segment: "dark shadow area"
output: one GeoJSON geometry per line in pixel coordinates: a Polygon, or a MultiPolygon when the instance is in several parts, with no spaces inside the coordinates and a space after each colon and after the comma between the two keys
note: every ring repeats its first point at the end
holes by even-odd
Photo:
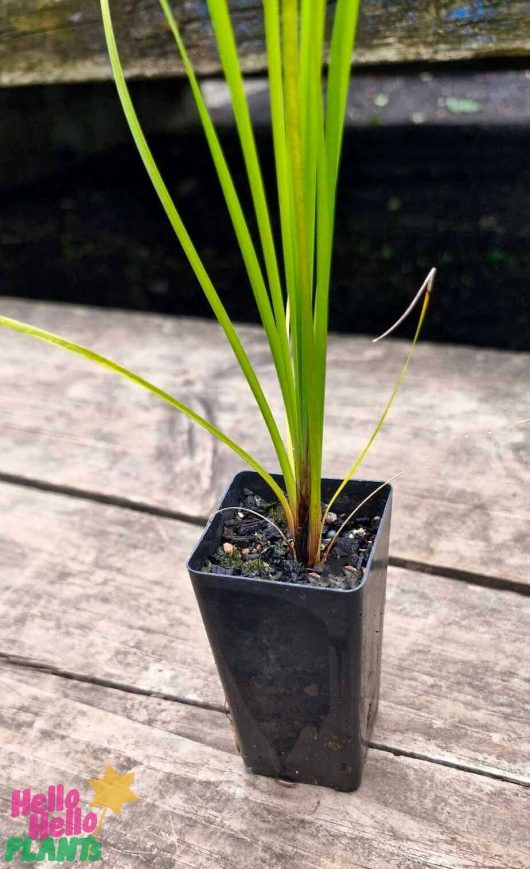
{"type": "MultiPolygon", "coordinates": [[[[433,264],[439,268],[437,291],[423,336],[427,339],[512,349],[529,348],[530,297],[528,292],[530,220],[527,203],[530,186],[530,148],[527,128],[463,126],[442,128],[410,125],[398,128],[373,126],[348,130],[345,144],[337,227],[330,326],[335,331],[377,333],[384,330],[404,308],[433,264]]],[[[174,237],[133,147],[118,145],[52,177],[0,193],[0,275],[1,294],[185,315],[210,316],[209,308],[174,237]]],[[[155,136],[152,145],[173,196],[233,318],[253,322],[256,312],[205,145],[197,133],[155,136]]],[[[273,198],[270,146],[261,140],[267,184],[273,198]]],[[[231,133],[224,137],[231,165],[239,165],[238,147],[231,133]]],[[[236,171],[242,191],[246,188],[240,172],[236,171]]]]}

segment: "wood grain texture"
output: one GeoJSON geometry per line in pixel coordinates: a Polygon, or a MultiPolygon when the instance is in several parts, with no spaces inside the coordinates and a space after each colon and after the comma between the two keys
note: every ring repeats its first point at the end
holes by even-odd
{"type": "MultiPolygon", "coordinates": [[[[194,703],[222,708],[224,699],[184,563],[198,535],[198,529],[181,522],[4,484],[0,488],[0,574],[12,583],[0,599],[0,652],[48,667],[194,703]]],[[[527,685],[528,653],[525,640],[530,616],[530,598],[510,592],[502,592],[394,568],[389,571],[380,709],[373,742],[377,744],[530,784],[530,720],[527,685]]]]}
{"type": "MultiPolygon", "coordinates": [[[[244,866],[248,869],[431,869],[527,869],[530,845],[528,819],[529,792],[522,787],[375,750],[369,751],[362,788],[354,794],[341,794],[313,786],[281,787],[274,780],[246,775],[237,756],[201,743],[202,729],[199,725],[195,738],[185,738],[164,720],[158,723],[152,698],[138,698],[144,721],[131,715],[127,700],[119,691],[103,698],[104,689],[79,690],[59,679],[3,668],[0,672],[2,707],[0,719],[0,786],[3,799],[2,836],[18,835],[24,827],[19,819],[9,819],[7,809],[11,790],[30,786],[34,793],[57,781],[79,789],[83,807],[93,796],[87,780],[100,776],[109,763],[121,772],[135,771],[134,789],[140,799],[116,817],[109,814],[102,827],[103,858],[98,865],[115,869],[189,867],[208,869],[244,866]]],[[[212,727],[226,732],[229,726],[223,715],[211,711],[212,727]]],[[[178,703],[168,704],[179,717],[178,703]]]]}
{"type": "MultiPolygon", "coordinates": [[[[478,57],[527,55],[530,48],[529,29],[521,25],[527,13],[526,0],[485,0],[481,3],[458,0],[407,0],[395,5],[379,0],[363,0],[356,57],[357,63],[380,63],[425,60],[432,61],[478,57]]],[[[103,39],[98,0],[3,0],[0,16],[0,83],[4,85],[110,78],[110,72],[103,39]]],[[[134,3],[115,0],[113,10],[119,43],[127,73],[133,76],[165,76],[181,72],[174,47],[157,0],[140,0],[134,3]]],[[[217,72],[218,64],[204,3],[199,0],[181,0],[174,4],[196,69],[202,73],[217,72]]],[[[231,0],[231,9],[245,69],[254,72],[264,68],[263,33],[260,3],[255,0],[231,0]]]]}
{"type": "MultiPolygon", "coordinates": [[[[403,470],[397,482],[390,552],[394,557],[427,565],[530,584],[528,443],[530,427],[514,423],[528,416],[529,355],[452,346],[421,344],[406,384],[358,476],[382,481],[403,470]]],[[[0,435],[0,472],[132,500],[192,517],[207,516],[240,463],[232,453],[192,423],[155,398],[84,361],[24,337],[1,332],[2,375],[0,392],[3,420],[0,435]]],[[[2,313],[60,333],[122,362],[170,391],[215,422],[272,469],[277,466],[271,448],[238,367],[217,326],[211,322],[2,299],[2,313]]],[[[325,473],[339,478],[351,464],[380,415],[408,348],[402,340],[374,345],[364,337],[332,336],[330,341],[325,473]]],[[[279,418],[283,418],[267,349],[258,328],[246,326],[240,331],[279,418]]]]}
{"type": "MultiPolygon", "coordinates": [[[[528,77],[524,69],[480,70],[470,67],[457,71],[451,66],[445,70],[437,69],[435,74],[419,70],[397,73],[392,66],[374,76],[373,71],[356,70],[349,91],[345,127],[387,126],[393,128],[412,124],[438,127],[453,126],[496,126],[507,124],[510,129],[519,125],[527,127],[530,121],[530,107],[528,101],[528,77]],[[378,105],[382,98],[385,105],[378,105]]],[[[219,78],[203,79],[202,90],[216,128],[229,130],[233,129],[233,113],[229,90],[225,81],[219,78]]],[[[267,76],[255,76],[246,79],[245,88],[254,127],[266,131],[270,126],[270,103],[267,76]]],[[[347,163],[347,141],[343,159],[347,163]]]]}
{"type": "MultiPolygon", "coordinates": [[[[76,679],[56,676],[43,670],[37,670],[22,666],[15,666],[0,658],[0,683],[3,678],[12,679],[18,683],[54,694],[73,702],[122,717],[154,729],[190,739],[220,751],[237,754],[232,728],[227,715],[223,712],[151,696],[146,696],[126,690],[105,687],[76,679]]],[[[11,717],[16,724],[17,713],[11,717]]]]}

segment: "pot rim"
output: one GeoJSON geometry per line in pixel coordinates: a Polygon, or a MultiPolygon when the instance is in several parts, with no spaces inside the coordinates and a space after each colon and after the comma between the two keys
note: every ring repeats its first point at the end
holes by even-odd
{"type": "MultiPolygon", "coordinates": [[[[210,515],[198,541],[186,562],[186,569],[197,578],[212,579],[235,582],[243,586],[252,584],[268,588],[279,586],[308,591],[344,594],[350,594],[358,592],[363,589],[369,575],[373,560],[385,521],[390,511],[394,490],[392,484],[386,483],[388,492],[377,532],[374,538],[371,551],[360,583],[351,589],[326,588],[310,584],[306,585],[278,580],[268,580],[257,577],[248,577],[240,575],[231,575],[218,573],[214,574],[193,567],[191,563],[197,551],[206,537],[217,515],[220,507],[236,479],[241,476],[251,474],[260,479],[257,473],[249,469],[236,472],[226,487],[216,506],[214,512],[210,515]]],[[[350,484],[363,483],[373,483],[375,487],[383,485],[384,481],[352,479],[348,482],[346,489],[350,484]]],[[[322,477],[321,482],[328,481],[339,484],[343,481],[332,478],[322,477]]],[[[282,476],[278,474],[271,475],[279,480],[283,480],[282,476]]]]}

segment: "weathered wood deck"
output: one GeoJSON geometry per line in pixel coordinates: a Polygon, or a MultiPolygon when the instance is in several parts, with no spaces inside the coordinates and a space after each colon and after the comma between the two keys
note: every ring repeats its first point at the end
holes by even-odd
{"type": "MultiPolygon", "coordinates": [[[[530,51],[530,36],[526,24],[528,13],[527,0],[468,0],[415,0],[411,2],[390,3],[379,0],[363,0],[355,58],[361,64],[527,56],[530,51]]],[[[3,0],[0,11],[0,85],[13,85],[33,83],[109,79],[110,71],[102,32],[99,0],[3,0]]],[[[116,0],[112,5],[121,50],[128,74],[141,77],[165,76],[183,73],[157,0],[139,0],[133,3],[116,0]]],[[[177,0],[173,3],[196,69],[202,73],[216,73],[219,67],[205,3],[200,0],[177,0]]],[[[253,72],[263,70],[264,60],[262,16],[260,0],[229,0],[245,70],[253,72]]]]}
{"type": "MultiPolygon", "coordinates": [[[[92,795],[87,780],[100,776],[109,763],[122,772],[134,770],[139,801],[104,822],[102,867],[292,869],[415,869],[426,866],[447,869],[529,869],[530,711],[528,707],[528,634],[530,610],[528,475],[528,429],[516,422],[528,416],[529,356],[460,347],[422,345],[392,416],[364,468],[364,475],[382,479],[398,471],[386,617],[380,711],[361,790],[349,795],[307,786],[288,787],[246,774],[235,751],[222,693],[184,565],[202,522],[238,462],[207,436],[153,398],[65,353],[10,334],[0,334],[2,423],[0,431],[0,692],[1,837],[22,834],[21,820],[9,818],[10,790],[29,786],[35,792],[59,781],[79,789],[85,806],[92,795]]],[[[2,299],[2,312],[62,333],[121,360],[200,409],[248,445],[257,441],[259,457],[272,465],[269,448],[234,363],[212,323],[2,299]]],[[[398,341],[373,345],[364,338],[333,337],[330,348],[328,471],[339,474],[362,442],[391,385],[406,345],[398,341]]],[[[276,403],[265,347],[257,330],[248,326],[241,330],[276,403]]]]}

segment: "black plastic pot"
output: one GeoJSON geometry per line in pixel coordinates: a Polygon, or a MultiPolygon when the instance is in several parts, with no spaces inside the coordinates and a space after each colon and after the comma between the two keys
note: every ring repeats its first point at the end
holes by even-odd
{"type": "MultiPolygon", "coordinates": [[[[249,772],[349,791],[360,786],[363,764],[377,710],[378,700],[392,492],[388,485],[363,507],[363,514],[382,517],[361,585],[351,590],[339,590],[203,572],[204,563],[219,547],[226,514],[213,515],[187,565],[235,726],[240,751],[249,772]]],[[[265,483],[252,471],[237,474],[220,502],[221,507],[237,506],[244,487],[273,500],[265,483]]],[[[350,510],[380,484],[366,481],[351,481],[334,507],[339,513],[349,505],[350,510]]],[[[322,497],[325,502],[335,490],[339,481],[325,479],[322,483],[322,497]]]]}

